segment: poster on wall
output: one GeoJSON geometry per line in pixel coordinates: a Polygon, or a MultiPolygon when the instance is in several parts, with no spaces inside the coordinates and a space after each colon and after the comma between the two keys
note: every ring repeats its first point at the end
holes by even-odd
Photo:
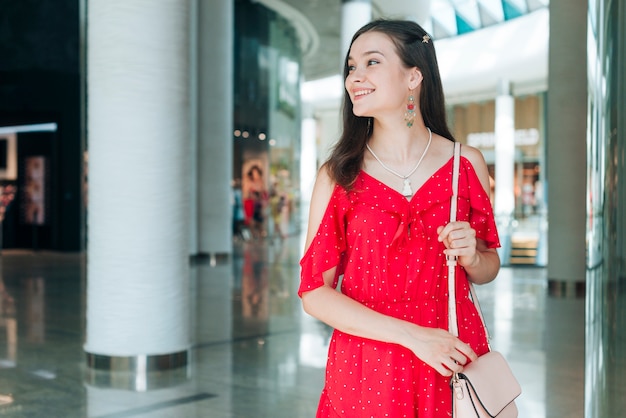
{"type": "Polygon", "coordinates": [[[22,205],[23,223],[31,225],[44,225],[46,222],[45,199],[46,174],[46,157],[40,156],[25,157],[25,168],[24,191],[22,195],[22,205]]]}
{"type": "Polygon", "coordinates": [[[0,135],[0,180],[8,180],[13,181],[17,179],[17,150],[16,139],[17,137],[15,133],[6,134],[0,135]]]}
{"type": "Polygon", "coordinates": [[[241,184],[242,192],[244,218],[244,222],[249,228],[251,233],[254,238],[261,238],[266,235],[265,224],[265,218],[267,205],[269,196],[267,185],[267,175],[268,157],[266,152],[252,156],[248,155],[242,166],[242,180],[241,184]]]}

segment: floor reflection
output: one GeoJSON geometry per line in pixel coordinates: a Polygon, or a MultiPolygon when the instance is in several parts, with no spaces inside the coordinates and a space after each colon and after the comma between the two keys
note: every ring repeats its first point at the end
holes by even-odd
{"type": "MultiPolygon", "coordinates": [[[[0,415],[32,417],[247,417],[294,418],[314,416],[323,379],[330,329],[302,312],[297,294],[302,237],[294,236],[281,241],[262,240],[237,242],[232,257],[215,265],[208,261],[193,261],[191,269],[191,325],[194,339],[189,369],[182,379],[154,378],[165,385],[145,385],[146,391],[128,390],[133,385],[114,385],[133,377],[95,376],[84,366],[84,256],[77,255],[4,251],[0,286],[0,415]]],[[[545,269],[527,268],[504,268],[496,281],[477,289],[491,334],[493,347],[505,354],[522,386],[523,393],[518,402],[521,417],[544,418],[583,417],[584,333],[584,300],[547,298],[545,269]]]]}
{"type": "MultiPolygon", "coordinates": [[[[0,327],[5,329],[6,349],[6,355],[0,361],[0,367],[7,368],[14,367],[17,362],[17,321],[16,314],[15,299],[5,285],[2,275],[0,278],[0,327]]],[[[12,397],[8,396],[8,400],[4,400],[3,404],[12,403],[12,397]]]]}

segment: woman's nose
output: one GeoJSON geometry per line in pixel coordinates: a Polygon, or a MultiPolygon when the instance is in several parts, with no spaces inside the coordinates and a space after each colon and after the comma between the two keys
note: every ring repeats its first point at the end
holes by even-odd
{"type": "Polygon", "coordinates": [[[347,79],[351,81],[349,82],[359,82],[363,81],[364,77],[364,73],[359,67],[355,67],[349,74],[347,79]]]}

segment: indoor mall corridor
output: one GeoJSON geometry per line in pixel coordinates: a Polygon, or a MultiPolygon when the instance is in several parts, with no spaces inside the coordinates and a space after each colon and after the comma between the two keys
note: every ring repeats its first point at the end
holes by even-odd
{"type": "MultiPolygon", "coordinates": [[[[3,282],[0,324],[0,417],[82,417],[105,418],[140,417],[236,417],[309,418],[314,416],[318,397],[323,383],[326,346],[331,330],[303,313],[296,291],[299,278],[299,260],[304,238],[294,235],[282,242],[270,240],[239,242],[235,244],[233,257],[228,260],[196,260],[192,262],[191,292],[193,303],[190,324],[194,338],[189,369],[142,377],[96,373],[86,368],[84,351],[86,264],[84,255],[6,251],[2,254],[2,276],[3,282]]],[[[495,347],[507,356],[523,388],[518,404],[521,418],[577,418],[583,416],[584,382],[584,299],[560,299],[547,296],[545,269],[532,267],[506,267],[492,284],[478,288],[495,347]]]]}

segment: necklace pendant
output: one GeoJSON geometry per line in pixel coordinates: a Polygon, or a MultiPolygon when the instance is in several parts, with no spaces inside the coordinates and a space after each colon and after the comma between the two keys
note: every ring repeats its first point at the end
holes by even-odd
{"type": "Polygon", "coordinates": [[[407,178],[405,178],[404,181],[404,186],[402,192],[402,194],[406,197],[411,197],[413,193],[410,185],[410,180],[407,178]]]}

